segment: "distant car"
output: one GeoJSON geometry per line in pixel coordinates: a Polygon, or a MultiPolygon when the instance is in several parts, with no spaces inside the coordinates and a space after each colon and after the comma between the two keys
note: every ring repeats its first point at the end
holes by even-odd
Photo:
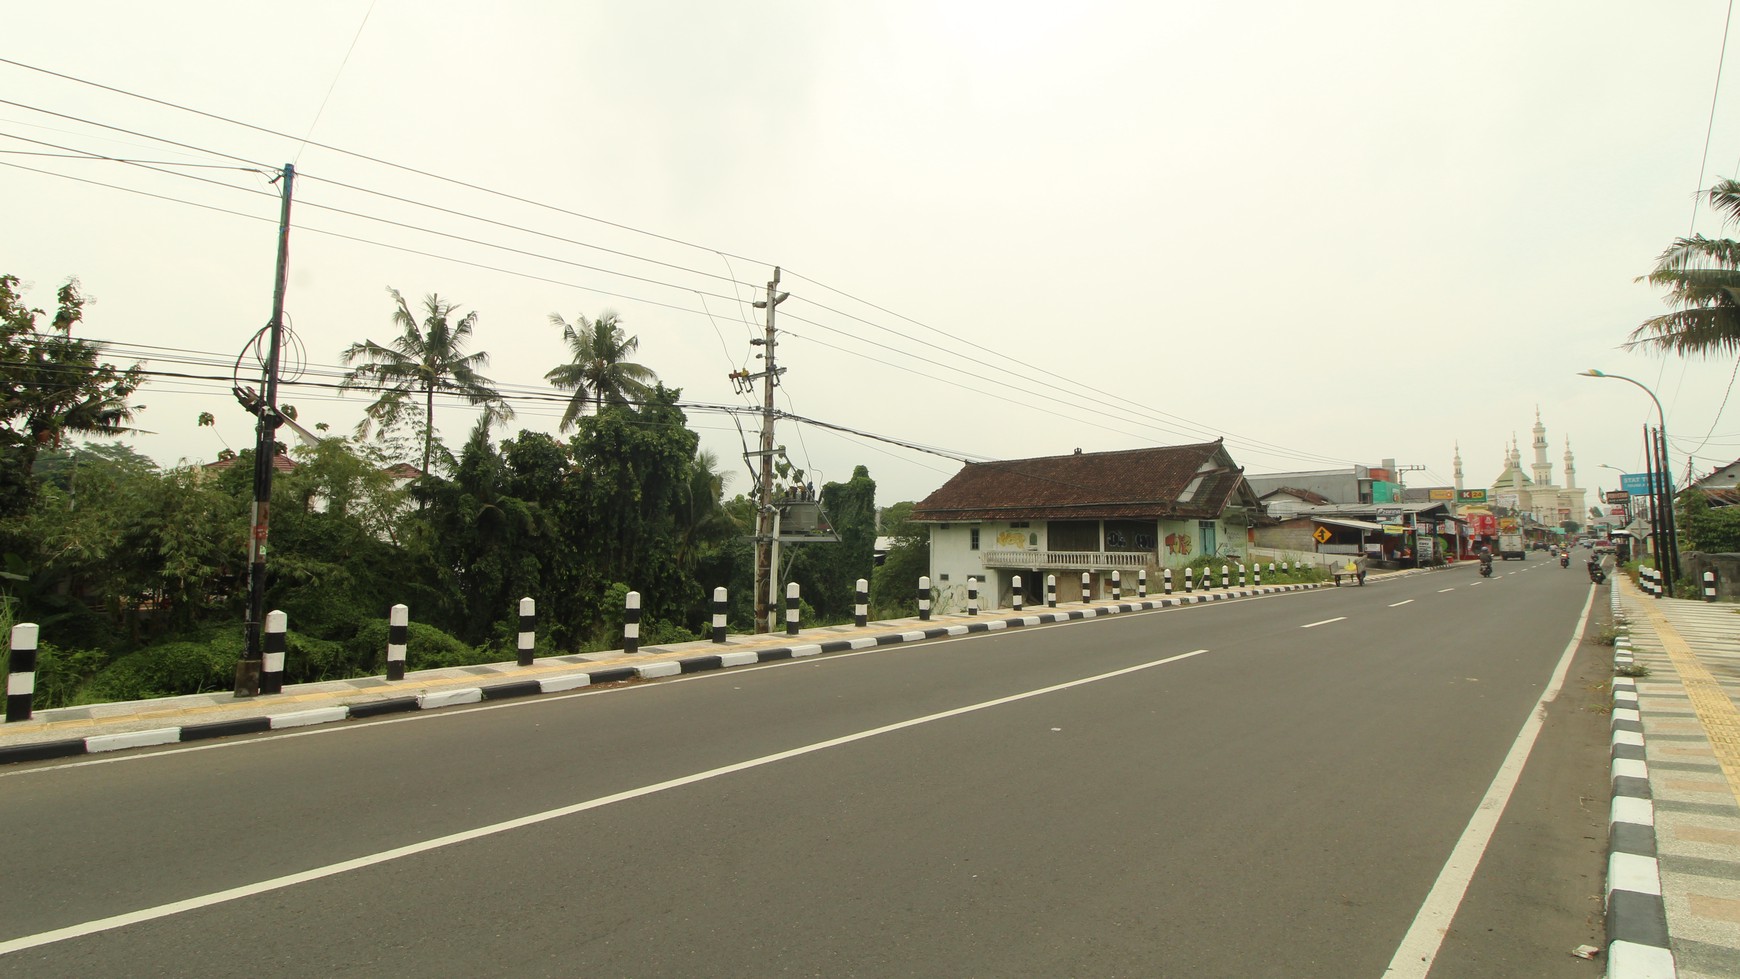
{"type": "Polygon", "coordinates": [[[1586,548],[1592,548],[1595,546],[1594,541],[1590,540],[1583,541],[1583,546],[1586,548]]]}

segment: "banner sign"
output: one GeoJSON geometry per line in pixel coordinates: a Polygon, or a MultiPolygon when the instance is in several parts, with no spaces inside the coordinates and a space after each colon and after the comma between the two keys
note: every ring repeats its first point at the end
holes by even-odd
{"type": "Polygon", "coordinates": [[[1466,517],[1468,532],[1470,536],[1477,537],[1492,536],[1497,533],[1495,516],[1491,514],[1471,514],[1466,517]]]}
{"type": "Polygon", "coordinates": [[[1610,515],[1617,517],[1624,517],[1626,513],[1625,507],[1619,506],[1615,506],[1611,508],[1610,515]]]}
{"type": "Polygon", "coordinates": [[[1440,488],[1428,489],[1428,499],[1431,501],[1452,501],[1456,498],[1454,489],[1440,488]]]}
{"type": "Polygon", "coordinates": [[[1520,532],[1520,523],[1518,519],[1514,517],[1503,517],[1498,520],[1498,532],[1505,534],[1512,534],[1520,532]]]}
{"type": "Polygon", "coordinates": [[[1650,491],[1650,473],[1622,473],[1620,477],[1622,488],[1627,493],[1640,496],[1648,496],[1650,491]]]}
{"type": "Polygon", "coordinates": [[[1419,536],[1416,541],[1416,557],[1421,560],[1431,560],[1435,555],[1436,539],[1425,536],[1419,536]]]}
{"type": "Polygon", "coordinates": [[[1466,504],[1484,504],[1488,501],[1486,489],[1465,489],[1456,491],[1456,502],[1466,504]]]}
{"type": "Polygon", "coordinates": [[[1630,499],[1630,493],[1623,490],[1607,491],[1604,495],[1605,502],[1611,505],[1627,504],[1630,499]]]}

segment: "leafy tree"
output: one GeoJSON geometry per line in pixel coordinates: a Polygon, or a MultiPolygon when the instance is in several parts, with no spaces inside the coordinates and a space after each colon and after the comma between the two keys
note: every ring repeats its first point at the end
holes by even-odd
{"type": "Polygon", "coordinates": [[[485,406],[485,422],[511,419],[512,411],[488,379],[478,372],[489,364],[487,352],[465,353],[464,348],[474,329],[478,315],[475,310],[454,321],[457,306],[432,293],[425,297],[421,324],[397,289],[387,289],[396,304],[392,321],[402,332],[386,346],[369,339],[354,344],[342,354],[346,366],[359,363],[341,382],[342,389],[361,387],[381,391],[377,400],[365,409],[365,419],[358,427],[359,436],[367,436],[371,424],[389,428],[404,417],[414,396],[422,395],[421,421],[423,440],[422,471],[429,474],[434,451],[434,400],[437,393],[458,395],[475,405],[485,406]]]}
{"type": "MultiPolygon", "coordinates": [[[[1667,290],[1666,300],[1673,312],[1650,318],[1634,330],[1627,347],[1646,346],[1687,355],[1740,353],[1740,246],[1740,242],[1696,236],[1676,238],[1672,246],[1659,254],[1654,270],[1639,280],[1667,290]]],[[[1723,178],[1706,192],[1710,206],[1725,216],[1728,224],[1740,220],[1740,182],[1723,178]]]]}
{"type": "Polygon", "coordinates": [[[1681,494],[1677,502],[1677,531],[1691,549],[1708,553],[1729,553],[1740,552],[1740,507],[1711,507],[1706,495],[1700,491],[1692,490],[1681,494]]]}
{"type": "Polygon", "coordinates": [[[882,520],[883,534],[891,538],[891,545],[882,566],[878,567],[872,580],[872,602],[881,613],[893,615],[916,614],[916,589],[919,578],[929,574],[929,530],[927,526],[912,522],[910,517],[914,504],[910,502],[895,503],[883,511],[882,520]]]}
{"type": "Polygon", "coordinates": [[[554,312],[548,317],[552,325],[560,327],[571,360],[544,375],[556,388],[574,392],[559,425],[559,431],[569,431],[583,413],[588,400],[600,404],[623,404],[644,399],[657,379],[655,373],[646,367],[625,360],[638,349],[639,339],[624,334],[616,312],[606,311],[597,320],[589,320],[581,313],[572,326],[554,312]]]}
{"type": "Polygon", "coordinates": [[[31,475],[38,453],[45,447],[58,447],[66,434],[114,435],[126,432],[138,407],[127,402],[144,380],[141,366],[123,370],[100,359],[102,345],[73,337],[73,326],[82,319],[87,300],[76,279],[70,279],[57,290],[57,310],[46,332],[37,330],[37,319],[44,311],[30,308],[21,297],[18,277],[0,274],[0,516],[23,513],[34,494],[31,475]]]}

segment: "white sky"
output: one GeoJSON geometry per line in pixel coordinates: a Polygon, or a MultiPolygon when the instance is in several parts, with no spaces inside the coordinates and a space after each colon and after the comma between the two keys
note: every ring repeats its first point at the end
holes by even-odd
{"type": "MultiPolygon", "coordinates": [[[[1702,471],[1740,456],[1740,406],[1723,406],[1734,363],[1672,360],[1617,349],[1631,329],[1664,306],[1637,278],[1678,234],[1734,234],[1693,200],[1697,186],[1740,172],[1740,71],[1730,66],[1704,156],[1727,3],[1525,3],[790,2],[310,0],[296,5],[63,0],[11,5],[0,57],[297,136],[286,140],[0,63],[0,150],[43,150],[14,136],[134,159],[229,163],[149,136],[298,171],[287,308],[311,365],[334,365],[351,341],[392,337],[388,285],[414,300],[434,291],[480,313],[476,341],[500,384],[536,387],[564,350],[546,317],[619,311],[643,362],[692,401],[738,403],[725,374],[752,360],[753,291],[784,265],[782,409],[979,457],[1005,458],[1227,438],[1234,457],[1253,474],[1381,461],[1427,466],[1410,484],[1447,484],[1459,440],[1470,487],[1493,480],[1513,431],[1527,444],[1539,404],[1557,480],[1569,436],[1582,486],[1615,487],[1603,463],[1638,470],[1649,398],[1631,385],[1575,376],[1588,366],[1640,379],[1662,397],[1679,471],[1690,451],[1702,471]],[[300,137],[549,205],[537,208],[299,143],[300,137]],[[529,229],[545,238],[344,189],[322,177],[529,229]],[[337,207],[521,250],[512,253],[318,209],[337,207]],[[699,249],[550,210],[586,214],[703,247],[699,249]],[[317,228],[418,250],[426,256],[320,235],[317,228]],[[39,109],[135,131],[125,136],[39,109]]],[[[81,331],[92,338],[235,355],[269,316],[278,201],[121,164],[3,154],[0,169],[0,270],[24,278],[38,307],[72,274],[97,298],[81,331]],[[67,174],[247,213],[257,221],[69,180],[67,174]]],[[[142,449],[166,464],[251,445],[251,420],[218,383],[156,382],[145,388],[142,449]]],[[[925,496],[958,468],[948,460],[783,423],[778,438],[821,482],[868,465],[884,503],[925,496]]],[[[287,388],[304,421],[349,430],[368,399],[287,388]]],[[[691,422],[747,488],[736,429],[722,415],[691,413],[691,422]]],[[[559,406],[521,401],[519,426],[553,430],[559,406]]],[[[179,167],[178,172],[270,192],[252,173],[179,167]]],[[[446,406],[436,419],[456,449],[474,415],[446,406]]]]}

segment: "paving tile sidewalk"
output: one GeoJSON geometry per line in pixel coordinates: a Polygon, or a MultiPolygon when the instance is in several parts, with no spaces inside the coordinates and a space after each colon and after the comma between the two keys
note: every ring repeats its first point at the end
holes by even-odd
{"type": "MultiPolygon", "coordinates": [[[[1623,780],[1637,775],[1638,758],[1628,758],[1621,727],[1641,726],[1641,745],[1629,743],[1646,767],[1648,800],[1639,819],[1652,816],[1660,896],[1673,963],[1647,971],[1625,971],[1618,951],[1609,962],[1609,976],[1676,975],[1681,979],[1730,979],[1740,974],[1740,606],[1646,597],[1625,575],[1615,577],[1613,606],[1626,627],[1616,658],[1624,666],[1628,655],[1640,676],[1615,682],[1615,826],[1619,826],[1623,780]],[[1636,722],[1626,709],[1634,690],[1636,722]]],[[[1620,887],[1621,863],[1610,863],[1609,889],[1620,887]]],[[[1615,860],[1622,858],[1621,830],[1615,829],[1615,860]]],[[[1610,936],[1616,905],[1609,899],[1610,936]]]]}

